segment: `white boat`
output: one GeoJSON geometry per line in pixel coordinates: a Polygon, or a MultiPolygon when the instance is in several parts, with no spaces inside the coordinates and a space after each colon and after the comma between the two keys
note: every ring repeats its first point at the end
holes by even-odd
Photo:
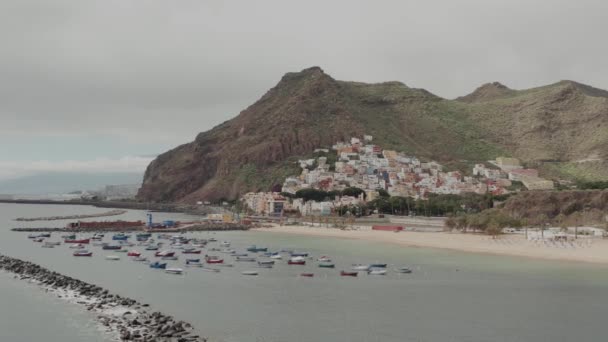
{"type": "Polygon", "coordinates": [[[253,270],[246,270],[248,271],[244,271],[240,272],[243,274],[241,275],[256,276],[258,275],[258,272],[253,270]]]}
{"type": "Polygon", "coordinates": [[[387,270],[385,269],[372,269],[368,271],[369,276],[370,275],[385,275],[387,274],[387,270]]]}
{"type": "Polygon", "coordinates": [[[410,268],[404,267],[402,267],[395,270],[395,271],[399,273],[407,274],[412,273],[412,270],[410,268]]]}
{"type": "Polygon", "coordinates": [[[224,241],[220,243],[220,246],[223,247],[230,247],[231,243],[226,241],[224,241]]]}
{"type": "Polygon", "coordinates": [[[113,261],[120,260],[120,257],[115,255],[108,255],[107,257],[106,255],[106,260],[111,260],[113,261]]]}
{"type": "Polygon", "coordinates": [[[276,259],[278,260],[282,259],[282,256],[279,254],[275,254],[273,255],[272,255],[268,258],[272,259],[276,259]]]}
{"type": "Polygon", "coordinates": [[[179,268],[169,268],[165,269],[165,272],[171,274],[181,274],[183,273],[183,269],[179,268]]]}
{"type": "Polygon", "coordinates": [[[184,249],[184,245],[180,243],[176,243],[178,244],[174,244],[170,245],[171,248],[176,249],[184,249]]]}
{"type": "Polygon", "coordinates": [[[350,268],[354,271],[369,271],[370,267],[369,265],[355,264],[357,265],[354,265],[350,268]]]}
{"type": "Polygon", "coordinates": [[[301,261],[305,261],[305,258],[301,256],[298,256],[290,258],[290,261],[294,262],[301,261]]]}
{"type": "Polygon", "coordinates": [[[216,272],[214,273],[220,272],[220,269],[215,268],[203,267],[202,266],[201,270],[209,272],[216,272]]]}
{"type": "Polygon", "coordinates": [[[330,262],[332,261],[331,258],[330,258],[326,256],[323,256],[317,259],[318,262],[330,262]]]}
{"type": "Polygon", "coordinates": [[[133,258],[134,261],[141,262],[145,262],[149,260],[146,257],[140,256],[138,257],[133,258]]]}
{"type": "Polygon", "coordinates": [[[82,244],[74,244],[69,247],[71,249],[83,249],[86,247],[82,244]]]}

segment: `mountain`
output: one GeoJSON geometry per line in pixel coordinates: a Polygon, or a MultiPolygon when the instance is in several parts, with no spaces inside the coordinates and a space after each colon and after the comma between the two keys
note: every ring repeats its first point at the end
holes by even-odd
{"type": "Polygon", "coordinates": [[[198,135],[195,140],[158,156],[147,168],[138,198],[147,201],[175,201],[192,202],[203,199],[234,198],[245,191],[270,189],[273,185],[282,183],[285,176],[300,173],[296,163],[298,158],[310,156],[315,148],[326,147],[352,136],[373,135],[375,143],[389,149],[404,151],[422,158],[433,159],[453,167],[462,168],[478,161],[484,161],[502,155],[513,155],[531,164],[538,163],[550,165],[546,171],[556,174],[577,173],[578,164],[605,163],[608,149],[608,98],[605,91],[569,81],[527,90],[512,90],[497,82],[483,85],[471,94],[454,100],[443,99],[423,89],[411,88],[400,82],[370,84],[335,80],[317,66],[284,75],[278,84],[236,117],[198,135]]]}
{"type": "Polygon", "coordinates": [[[106,185],[125,184],[139,184],[142,179],[142,174],[138,173],[87,173],[65,172],[51,172],[27,176],[19,178],[0,181],[0,194],[39,195],[44,194],[61,194],[81,190],[94,190],[102,188],[106,185]]]}

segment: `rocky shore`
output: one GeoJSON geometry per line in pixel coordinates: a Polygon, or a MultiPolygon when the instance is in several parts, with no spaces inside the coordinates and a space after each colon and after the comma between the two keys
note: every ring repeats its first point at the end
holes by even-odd
{"type": "Polygon", "coordinates": [[[92,218],[101,217],[114,216],[121,215],[127,212],[127,210],[113,210],[102,213],[94,214],[71,215],[67,216],[58,216],[42,217],[26,218],[24,217],[16,218],[15,221],[23,221],[27,222],[34,221],[51,221],[56,220],[79,219],[92,218]]]}
{"type": "Polygon", "coordinates": [[[16,278],[29,281],[36,284],[42,288],[72,302],[85,306],[87,310],[96,313],[99,324],[108,333],[112,334],[121,341],[194,342],[208,341],[206,338],[198,336],[191,324],[176,320],[172,317],[158,312],[150,312],[148,304],[143,304],[132,299],[111,294],[103,288],[52,271],[33,263],[10,257],[0,254],[0,269],[15,274],[16,278]]]}
{"type": "Polygon", "coordinates": [[[154,229],[150,230],[146,229],[142,226],[142,230],[135,230],[132,228],[127,228],[123,229],[114,227],[110,228],[96,228],[92,229],[84,228],[69,228],[45,227],[23,228],[13,228],[10,230],[17,232],[54,232],[77,233],[115,232],[132,232],[137,231],[155,233],[197,232],[208,231],[222,231],[249,230],[251,227],[247,225],[232,223],[222,223],[218,224],[195,224],[176,228],[154,229]]]}

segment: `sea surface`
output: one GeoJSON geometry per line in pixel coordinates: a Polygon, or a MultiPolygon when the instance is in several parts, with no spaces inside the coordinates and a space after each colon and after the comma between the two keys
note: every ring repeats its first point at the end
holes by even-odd
{"type": "MultiPolygon", "coordinates": [[[[411,248],[361,241],[248,232],[196,233],[191,236],[230,241],[234,249],[243,250],[252,243],[275,250],[286,248],[309,252],[315,256],[330,255],[338,267],[334,270],[317,268],[315,262],[309,261],[306,266],[288,266],[283,259],[272,269],[259,269],[260,275],[255,277],[241,275],[241,271],[254,268],[252,263],[235,263],[235,268],[223,268],[219,274],[189,268],[183,276],[169,275],[128,259],[125,254],[102,251],[100,247],[89,247],[94,253],[93,258],[74,258],[66,245],[47,249],[27,239],[27,233],[10,232],[10,227],[63,226],[69,221],[14,222],[13,218],[103,212],[108,209],[80,206],[0,204],[0,253],[32,261],[51,269],[104,287],[115,293],[151,304],[152,308],[192,323],[202,335],[210,337],[212,341],[302,341],[366,342],[439,341],[467,342],[562,341],[606,341],[606,315],[608,311],[608,267],[578,263],[543,261],[521,258],[463,253],[435,249],[411,248]],[[387,276],[338,277],[339,269],[349,269],[352,263],[389,263],[389,269],[409,265],[415,272],[405,275],[392,273],[387,276]],[[121,261],[106,261],[105,256],[111,254],[121,255],[121,261]],[[302,271],[315,272],[315,278],[297,277],[302,271]]],[[[108,337],[98,330],[92,317],[80,306],[67,303],[5,273],[0,273],[0,341],[107,341],[108,337]]],[[[145,211],[132,210],[123,215],[96,219],[101,220],[145,220],[145,211]]],[[[198,218],[182,214],[154,213],[155,222],[166,219],[191,220],[198,218]]],[[[183,267],[183,259],[169,264],[183,267]]],[[[53,240],[59,240],[59,234],[54,234],[53,240]]]]}

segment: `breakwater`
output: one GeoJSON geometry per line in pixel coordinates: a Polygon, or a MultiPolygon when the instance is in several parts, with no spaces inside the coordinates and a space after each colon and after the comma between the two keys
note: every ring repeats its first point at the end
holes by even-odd
{"type": "Polygon", "coordinates": [[[27,221],[25,222],[34,221],[48,221],[59,220],[76,219],[80,219],[101,217],[114,216],[121,215],[127,212],[127,210],[119,209],[121,210],[113,210],[101,213],[93,214],[70,215],[66,216],[60,216],[38,217],[26,218],[24,217],[16,218],[15,221],[27,221]]]}
{"type": "Polygon", "coordinates": [[[13,228],[10,230],[17,232],[56,232],[79,233],[113,232],[132,232],[137,231],[157,233],[193,232],[214,231],[240,231],[249,230],[251,226],[242,224],[230,223],[222,223],[220,224],[198,224],[175,228],[146,229],[143,225],[141,230],[132,229],[132,227],[124,228],[111,227],[105,228],[63,228],[51,227],[13,228]]]}
{"type": "Polygon", "coordinates": [[[85,306],[87,310],[96,313],[98,322],[109,333],[114,335],[122,341],[195,342],[207,341],[207,339],[199,336],[190,323],[177,320],[171,316],[157,312],[151,312],[148,304],[142,304],[135,300],[110,293],[101,287],[63,275],[33,263],[0,254],[0,269],[15,274],[16,278],[29,281],[38,285],[42,288],[72,302],[85,306]]]}

